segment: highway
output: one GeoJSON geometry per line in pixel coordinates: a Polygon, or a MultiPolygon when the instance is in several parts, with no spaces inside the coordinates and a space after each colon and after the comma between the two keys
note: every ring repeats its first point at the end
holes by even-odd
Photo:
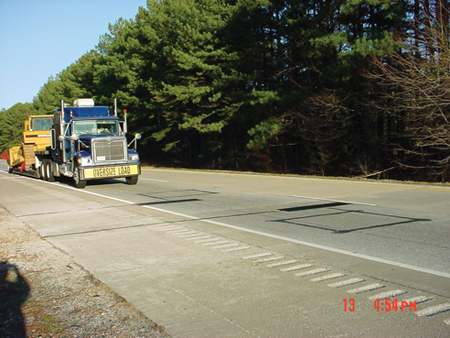
{"type": "Polygon", "coordinates": [[[69,254],[87,270],[137,307],[174,337],[389,337],[450,337],[450,187],[446,186],[249,174],[144,168],[138,184],[130,187],[122,180],[90,181],[84,190],[75,190],[69,181],[51,183],[6,173],[4,160],[0,169],[0,203],[31,226],[50,242],[69,254]]]}

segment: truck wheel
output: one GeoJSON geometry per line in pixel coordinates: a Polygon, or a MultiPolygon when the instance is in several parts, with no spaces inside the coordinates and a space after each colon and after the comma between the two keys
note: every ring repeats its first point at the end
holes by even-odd
{"type": "Polygon", "coordinates": [[[45,168],[45,174],[46,180],[50,182],[54,182],[55,180],[52,168],[52,164],[50,160],[47,160],[43,163],[45,163],[44,170],[45,168]]]}
{"type": "Polygon", "coordinates": [[[134,185],[137,184],[138,180],[138,176],[133,176],[129,177],[126,177],[126,183],[130,185],[134,185]]]}
{"type": "Polygon", "coordinates": [[[75,187],[79,189],[82,189],[86,187],[87,181],[85,180],[81,180],[79,177],[79,170],[77,167],[74,172],[74,177],[73,175],[75,187]]]}

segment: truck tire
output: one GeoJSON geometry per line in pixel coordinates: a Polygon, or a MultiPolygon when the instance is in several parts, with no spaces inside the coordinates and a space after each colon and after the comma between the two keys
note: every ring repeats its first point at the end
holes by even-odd
{"type": "Polygon", "coordinates": [[[130,177],[126,177],[126,183],[129,185],[136,185],[138,181],[138,176],[132,176],[130,177]]]}
{"type": "Polygon", "coordinates": [[[45,167],[43,162],[41,162],[41,165],[39,167],[39,175],[42,180],[46,180],[45,173],[45,167]]]}
{"type": "Polygon", "coordinates": [[[74,177],[73,175],[74,183],[75,187],[78,189],[82,189],[86,187],[87,181],[85,180],[81,180],[79,177],[79,170],[77,167],[74,172],[74,177]]]}
{"type": "Polygon", "coordinates": [[[44,164],[45,174],[46,180],[50,182],[54,182],[55,180],[52,168],[52,164],[50,160],[44,160],[45,166],[44,164]]]}

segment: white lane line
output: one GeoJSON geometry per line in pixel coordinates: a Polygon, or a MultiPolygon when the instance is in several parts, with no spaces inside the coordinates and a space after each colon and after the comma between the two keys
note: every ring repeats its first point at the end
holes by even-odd
{"type": "Polygon", "coordinates": [[[335,273],[320,277],[318,277],[310,280],[313,282],[320,282],[334,279],[347,276],[343,273],[335,273]]]}
{"type": "Polygon", "coordinates": [[[309,199],[322,201],[333,202],[343,203],[350,204],[363,205],[372,206],[376,206],[376,204],[359,202],[349,201],[339,200],[320,198],[306,196],[296,195],[291,195],[291,197],[301,198],[304,199],[309,199]]]}
{"type": "Polygon", "coordinates": [[[380,289],[385,287],[385,285],[379,283],[375,283],[373,284],[367,285],[362,287],[346,291],[349,293],[356,294],[358,294],[375,290],[380,289]]]}
{"type": "Polygon", "coordinates": [[[363,278],[352,278],[347,280],[346,280],[330,284],[328,284],[328,286],[334,288],[338,288],[346,286],[351,285],[365,281],[363,278]]]}
{"type": "Polygon", "coordinates": [[[164,183],[168,183],[170,181],[165,180],[151,179],[145,178],[141,178],[140,176],[139,180],[149,181],[160,182],[164,183]]]}
{"type": "MultiPolygon", "coordinates": [[[[147,208],[153,210],[174,215],[193,220],[199,220],[204,221],[206,220],[201,220],[201,218],[185,214],[167,210],[151,206],[145,205],[141,205],[141,207],[147,208]]],[[[104,197],[109,198],[109,197],[105,195],[104,197]]],[[[135,203],[130,203],[133,204],[135,203]]]]}
{"type": "Polygon", "coordinates": [[[382,293],[369,297],[367,297],[371,300],[375,300],[379,299],[382,300],[388,298],[394,298],[400,295],[407,293],[407,291],[399,289],[395,290],[393,290],[382,293]]]}
{"type": "Polygon", "coordinates": [[[441,313],[445,312],[450,311],[450,303],[445,303],[439,305],[430,307],[416,312],[417,316],[422,317],[426,317],[435,315],[441,313]]]}
{"type": "Polygon", "coordinates": [[[57,183],[42,181],[59,187],[61,187],[79,192],[88,194],[93,195],[98,197],[107,198],[116,201],[121,202],[126,204],[135,205],[138,203],[134,202],[133,202],[122,199],[117,198],[105,195],[92,192],[91,192],[87,190],[82,190],[74,188],[69,186],[63,185],[57,183]]]}
{"type": "MultiPolygon", "coordinates": [[[[267,233],[260,231],[232,225],[220,222],[209,220],[203,219],[202,222],[213,224],[238,230],[271,238],[276,239],[320,249],[345,255],[390,265],[407,269],[443,277],[450,278],[450,273],[442,272],[410,265],[386,259],[371,256],[364,254],[360,254],[349,251],[331,247],[314,243],[307,242],[286,237],[278,235],[267,233]]],[[[192,216],[185,216],[188,218],[192,218],[192,216]]]]}
{"type": "MultiPolygon", "coordinates": [[[[267,237],[307,246],[355,257],[399,267],[411,270],[430,274],[447,278],[450,278],[450,273],[442,272],[410,265],[390,260],[352,252],[323,245],[298,240],[282,236],[267,233],[242,227],[205,219],[189,215],[162,209],[146,205],[142,205],[142,207],[165,213],[182,217],[193,220],[198,220],[207,223],[221,226],[267,237]]],[[[42,181],[43,182],[54,185],[61,188],[71,189],[80,193],[85,193],[121,202],[132,205],[140,205],[137,203],[128,201],[100,194],[78,189],[68,186],[50,182],[42,181]]]]}

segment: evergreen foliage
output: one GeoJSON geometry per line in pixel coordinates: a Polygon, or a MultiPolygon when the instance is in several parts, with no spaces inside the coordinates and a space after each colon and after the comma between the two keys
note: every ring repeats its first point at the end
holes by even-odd
{"type": "Polygon", "coordinates": [[[34,110],[49,113],[63,100],[70,102],[79,97],[93,97],[97,104],[111,105],[114,98],[129,111],[130,130],[143,133],[140,151],[142,159],[147,163],[190,167],[252,170],[306,174],[448,180],[449,147],[439,144],[439,155],[433,147],[423,147],[418,143],[437,139],[424,134],[448,130],[448,61],[447,51],[449,31],[449,0],[319,0],[167,0],[148,2],[147,8],[141,8],[133,20],[120,20],[110,26],[110,32],[102,37],[96,49],[86,54],[43,86],[33,102],[34,110]],[[432,77],[439,83],[441,101],[432,110],[425,96],[430,94],[418,90],[407,97],[411,87],[402,86],[387,79],[387,75],[423,77],[428,70],[440,75],[432,77]],[[438,38],[424,34],[437,24],[447,33],[438,38]],[[413,107],[404,100],[415,101],[414,118],[405,119],[413,107]],[[441,66],[438,70],[430,68],[430,54],[441,66]],[[409,64],[400,62],[412,54],[409,64]],[[417,156],[422,151],[433,156],[417,156]],[[438,161],[441,169],[434,170],[438,161]]]}
{"type": "Polygon", "coordinates": [[[24,126],[24,122],[28,117],[29,115],[36,114],[31,104],[17,103],[12,107],[7,110],[2,110],[0,113],[0,153],[2,153],[11,147],[20,145],[22,139],[22,135],[24,126]]]}

